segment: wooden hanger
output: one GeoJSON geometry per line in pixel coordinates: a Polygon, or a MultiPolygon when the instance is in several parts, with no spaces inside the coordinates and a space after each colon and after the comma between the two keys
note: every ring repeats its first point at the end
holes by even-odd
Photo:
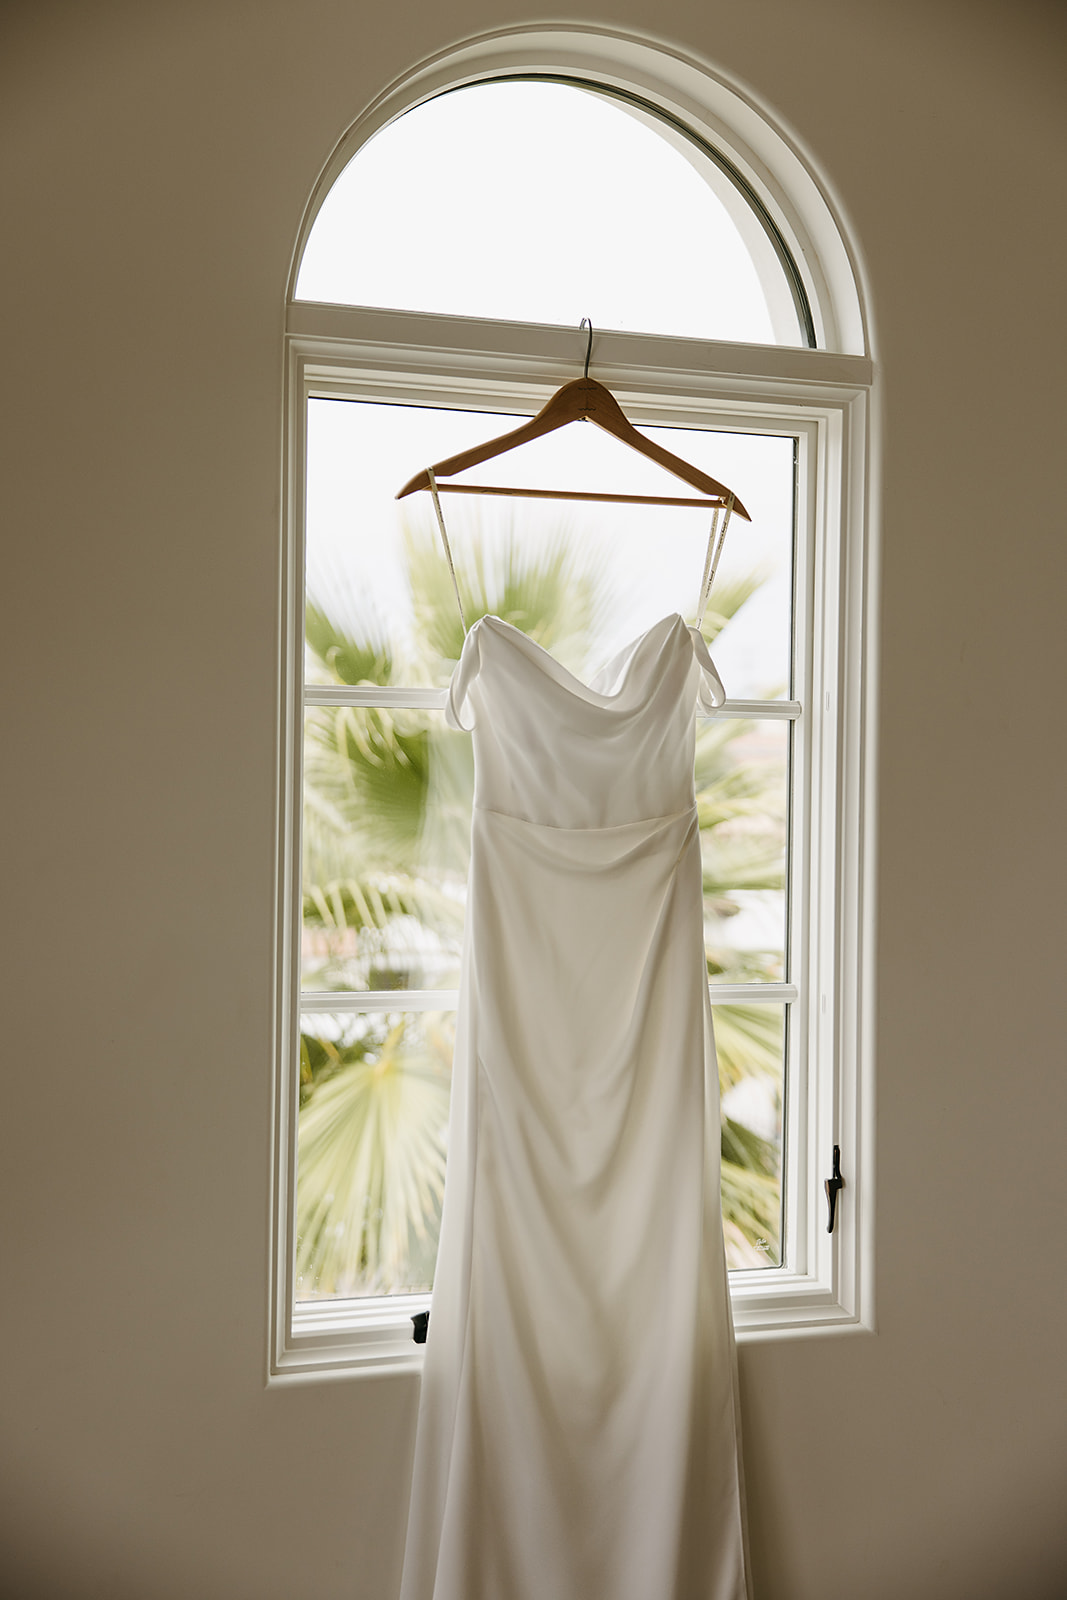
{"type": "Polygon", "coordinates": [[[733,513],[751,521],[748,513],[733,492],[707,474],[648,439],[629,422],[611,392],[601,383],[587,375],[593,332],[590,322],[584,377],[564,384],[532,419],[509,432],[445,460],[415,475],[395,496],[399,499],[430,486],[430,470],[436,480],[454,475],[579,419],[594,423],[711,498],[687,498],[594,492],[436,483],[440,492],[552,498],[657,505],[723,507],[733,498],[733,513]]]}

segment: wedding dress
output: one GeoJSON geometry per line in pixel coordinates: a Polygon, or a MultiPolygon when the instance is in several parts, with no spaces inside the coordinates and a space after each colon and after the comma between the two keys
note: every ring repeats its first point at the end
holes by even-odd
{"type": "Polygon", "coordinates": [[[446,1192],[425,1362],[401,1600],[743,1600],[748,1595],[735,1356],[720,1212],[718,1080],[704,957],[701,854],[693,775],[696,712],[721,706],[725,695],[701,634],[674,614],[648,629],[587,685],[508,622],[485,615],[470,629],[448,693],[448,721],[473,733],[476,780],[467,922],[455,1053],[446,1192]]]}

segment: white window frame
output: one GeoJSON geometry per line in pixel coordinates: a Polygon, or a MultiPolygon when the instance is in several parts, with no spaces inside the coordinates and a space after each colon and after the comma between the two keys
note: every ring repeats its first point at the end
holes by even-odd
{"type": "MultiPolygon", "coordinates": [[[[855,1331],[873,1328],[873,840],[876,550],[872,514],[872,363],[865,350],[796,349],[597,332],[597,372],[638,425],[732,426],[798,438],[797,641],[808,657],[794,664],[806,697],[790,706],[794,743],[789,984],[759,985],[761,998],[790,1001],[784,1133],[783,1266],[730,1273],[734,1321],[739,1341],[855,1331]],[[828,1234],[822,1185],[838,1144],[844,1180],[835,1232],[828,1234]]],[[[410,1317],[430,1303],[427,1294],[293,1303],[300,1012],[299,935],[306,424],[308,399],[324,396],[529,414],[574,373],[576,334],[560,328],[291,301],[286,326],[279,726],[279,832],[269,1383],[419,1369],[423,1350],[413,1343],[410,1317]]],[[[832,330],[839,345],[855,344],[856,316],[829,292],[813,249],[804,258],[818,328],[832,330]]],[[[349,690],[353,703],[444,704],[441,691],[349,690]]],[[[398,95],[414,100],[410,85],[371,111],[380,123],[398,95]]],[[[735,986],[712,985],[713,1002],[741,998],[735,986]]],[[[335,156],[318,188],[320,198],[344,162],[335,156]]],[[[728,701],[726,714],[751,716],[759,707],[728,701]]],[[[452,59],[453,81],[463,81],[459,54],[452,59]]],[[[346,160],[360,141],[358,127],[348,139],[346,160]]],[[[436,993],[425,1000],[438,1009],[448,997],[436,993]]]]}

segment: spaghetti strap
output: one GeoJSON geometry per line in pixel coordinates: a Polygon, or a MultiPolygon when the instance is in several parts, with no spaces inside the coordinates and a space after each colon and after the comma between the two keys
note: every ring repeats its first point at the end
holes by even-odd
{"type": "Polygon", "coordinates": [[[719,526],[720,508],[716,507],[713,513],[701,583],[699,604],[695,626],[699,630],[702,626],[707,605],[724,545],[726,533],[734,506],[734,496],[732,492],[728,497],[720,531],[719,526]]]}
{"type": "Polygon", "coordinates": [[[468,630],[453,560],[442,511],[433,467],[427,469],[428,480],[440,532],[464,633],[467,634],[468,630]]]}

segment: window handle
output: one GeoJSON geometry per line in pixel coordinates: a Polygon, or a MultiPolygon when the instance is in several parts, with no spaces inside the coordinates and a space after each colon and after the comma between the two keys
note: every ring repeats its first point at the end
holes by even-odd
{"type": "Polygon", "coordinates": [[[838,1194],[844,1186],[844,1181],[841,1175],[840,1166],[840,1147],[835,1144],[833,1148],[833,1169],[831,1177],[827,1178],[824,1183],[828,1204],[828,1217],[827,1232],[832,1234],[835,1223],[836,1206],[838,1194]]]}

